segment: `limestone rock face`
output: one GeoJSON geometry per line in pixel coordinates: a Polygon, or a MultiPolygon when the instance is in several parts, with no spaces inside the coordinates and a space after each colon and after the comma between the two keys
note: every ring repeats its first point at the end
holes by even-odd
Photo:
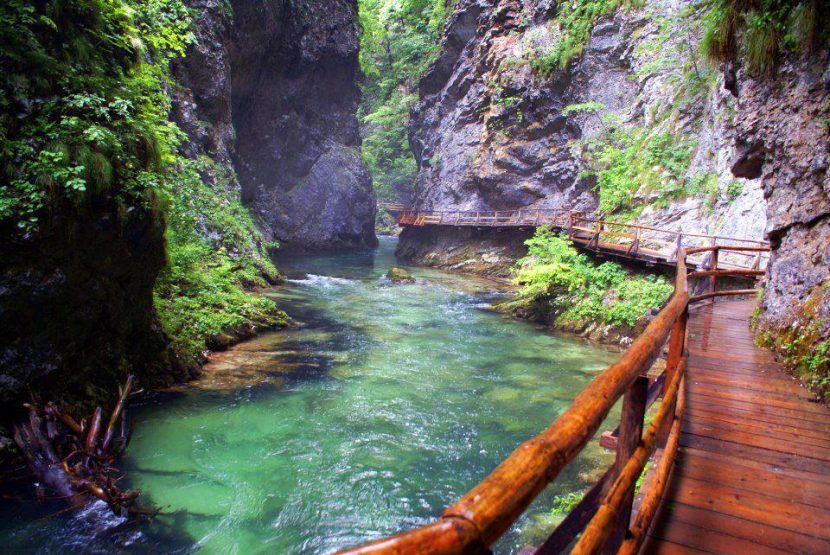
{"type": "Polygon", "coordinates": [[[232,88],[232,116],[236,137],[235,162],[245,201],[249,204],[266,235],[291,247],[324,248],[373,246],[377,243],[374,233],[375,201],[370,175],[363,165],[359,153],[360,140],[356,112],[359,100],[358,27],[356,0],[295,1],[279,0],[233,0],[233,36],[230,49],[232,88]]]}
{"type": "Polygon", "coordinates": [[[228,10],[227,3],[220,0],[188,0],[187,4],[193,10],[194,18],[193,31],[197,39],[187,50],[185,58],[174,62],[173,70],[176,86],[172,89],[173,105],[173,119],[186,134],[188,141],[184,146],[186,155],[192,158],[208,153],[215,161],[229,166],[235,150],[235,137],[232,118],[232,89],[230,59],[230,45],[232,26],[232,15],[228,10]]]}
{"type": "MultiPolygon", "coordinates": [[[[714,184],[706,194],[682,196],[657,204],[646,187],[637,193],[636,204],[647,206],[637,218],[640,223],[693,232],[762,239],[766,223],[766,208],[759,178],[750,170],[756,159],[748,155],[744,180],[730,172],[740,146],[735,141],[736,98],[719,85],[684,102],[690,95],[684,83],[694,66],[688,51],[695,52],[701,33],[700,23],[684,3],[647,0],[642,7],[615,11],[597,20],[581,54],[564,69],[555,67],[546,73],[535,70],[528,61],[547,51],[557,40],[553,24],[558,3],[545,0],[460,1],[446,27],[440,57],[420,82],[420,99],[412,114],[410,142],[419,166],[415,206],[427,210],[488,210],[564,208],[597,213],[596,178],[586,172],[583,145],[606,132],[605,116],[626,125],[684,137],[694,147],[686,177],[711,176],[714,184]],[[601,106],[598,112],[566,109],[575,105],[601,106]]],[[[443,266],[447,257],[430,246],[459,247],[471,238],[470,231],[445,229],[414,229],[402,235],[400,252],[420,262],[443,266]]],[[[500,256],[499,236],[480,234],[495,265],[511,263],[510,257],[500,256]]],[[[513,234],[501,236],[506,246],[516,240],[513,234]]],[[[484,271],[503,271],[487,265],[484,271]]]]}
{"type": "MultiPolygon", "coordinates": [[[[755,80],[739,71],[738,122],[738,142],[748,147],[761,162],[757,169],[768,209],[767,232],[773,247],[768,282],[764,298],[765,318],[775,325],[787,325],[793,314],[815,289],[824,286],[824,293],[818,295],[825,314],[830,310],[830,246],[830,130],[827,123],[830,117],[830,51],[810,59],[787,60],[781,65],[774,78],[755,80]]],[[[824,338],[830,336],[830,325],[824,322],[824,338]]],[[[740,156],[735,166],[745,165],[746,156],[740,156]]]]}
{"type": "MultiPolygon", "coordinates": [[[[233,0],[232,6],[220,0],[188,0],[197,15],[195,29],[197,41],[175,67],[174,119],[187,133],[186,153],[193,159],[204,154],[237,173],[237,186],[267,239],[276,240],[290,248],[318,249],[373,246],[377,242],[374,234],[375,200],[370,177],[359,155],[360,140],[356,115],[359,93],[357,6],[355,0],[327,0],[320,2],[233,0]]],[[[216,179],[206,170],[204,179],[216,179]]]]}

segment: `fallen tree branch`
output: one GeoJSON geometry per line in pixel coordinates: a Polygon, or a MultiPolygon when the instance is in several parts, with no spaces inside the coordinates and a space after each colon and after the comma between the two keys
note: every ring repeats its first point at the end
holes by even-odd
{"type": "Polygon", "coordinates": [[[77,506],[92,498],[103,500],[116,514],[125,515],[131,511],[142,515],[149,511],[133,506],[141,491],[135,489],[124,491],[117,486],[118,480],[123,477],[113,463],[116,457],[128,444],[132,429],[126,422],[125,402],[133,386],[134,377],[129,375],[124,386],[119,388],[119,397],[102,437],[103,410],[99,407],[95,410],[87,427],[86,420],[78,421],[52,403],[46,404],[41,411],[34,403],[25,405],[29,410],[29,419],[14,426],[14,439],[26,458],[30,468],[42,485],[38,490],[39,497],[44,498],[46,494],[45,489],[77,506]]]}

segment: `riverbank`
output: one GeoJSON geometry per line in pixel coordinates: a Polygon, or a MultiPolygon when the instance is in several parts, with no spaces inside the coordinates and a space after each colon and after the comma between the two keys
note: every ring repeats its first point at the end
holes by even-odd
{"type": "MultiPolygon", "coordinates": [[[[380,249],[305,256],[283,253],[274,258],[288,282],[263,292],[290,314],[297,326],[263,333],[211,356],[199,379],[171,390],[145,394],[128,408],[137,430],[120,468],[126,473],[124,487],[139,487],[144,500],[164,509],[155,522],[130,528],[92,507],[80,513],[66,513],[44,520],[46,505],[13,502],[0,507],[0,538],[8,549],[24,548],[53,552],[73,546],[109,552],[186,551],[191,549],[257,551],[264,547],[280,553],[327,552],[426,522],[492,470],[519,443],[550,424],[597,373],[617,357],[616,351],[550,332],[526,322],[506,318],[489,307],[505,297],[492,281],[425,268],[407,267],[416,283],[393,285],[384,274],[401,263],[393,256],[395,239],[382,238],[380,249]]],[[[559,517],[550,513],[558,497],[582,491],[613,457],[594,442],[498,546],[497,553],[510,553],[526,543],[539,542],[559,517]]]]}

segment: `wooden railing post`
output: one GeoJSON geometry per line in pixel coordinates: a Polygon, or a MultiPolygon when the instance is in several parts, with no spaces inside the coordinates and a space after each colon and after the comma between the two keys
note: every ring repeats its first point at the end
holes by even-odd
{"type": "Polygon", "coordinates": [[[635,257],[639,247],[640,233],[641,229],[638,225],[635,229],[635,233],[634,238],[631,244],[628,249],[628,254],[634,253],[635,257]]]}
{"type": "MultiPolygon", "coordinates": [[[[663,388],[664,400],[666,390],[673,379],[679,367],[686,348],[686,334],[688,318],[688,306],[678,318],[673,325],[670,333],[666,363],[665,378],[663,384],[663,388]]],[[[670,430],[671,424],[669,423],[660,430],[658,442],[659,446],[663,446],[670,430]]]]}
{"type": "Polygon", "coordinates": [[[682,247],[682,232],[678,232],[677,238],[676,241],[676,248],[670,259],[671,261],[675,261],[678,259],[680,251],[682,247]]]}
{"type": "MultiPolygon", "coordinates": [[[[623,400],[622,413],[620,419],[620,432],[616,456],[612,473],[612,477],[609,483],[613,482],[636,450],[642,437],[647,400],[648,386],[648,377],[639,375],[626,392],[623,400]]],[[[625,502],[618,512],[618,519],[615,531],[606,543],[603,553],[612,554],[616,553],[623,541],[630,522],[634,494],[633,490],[629,492],[625,502]]]]}
{"type": "MultiPolygon", "coordinates": [[[[719,249],[715,248],[711,254],[709,266],[709,270],[713,271],[717,270],[718,265],[719,253],[719,249]]],[[[713,274],[710,278],[708,286],[708,293],[713,293],[715,292],[717,276],[713,274]]]]}

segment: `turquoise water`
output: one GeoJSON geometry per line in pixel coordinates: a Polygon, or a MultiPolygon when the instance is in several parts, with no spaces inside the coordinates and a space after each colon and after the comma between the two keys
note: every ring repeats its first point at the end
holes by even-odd
{"type": "MultiPolygon", "coordinates": [[[[615,357],[614,353],[571,338],[553,335],[528,324],[507,319],[488,308],[501,295],[493,283],[436,271],[412,268],[417,284],[392,286],[383,276],[394,262],[394,239],[385,238],[377,251],[312,257],[281,257],[276,263],[291,281],[270,293],[299,322],[296,328],[265,334],[214,357],[199,382],[147,398],[130,409],[137,428],[123,465],[131,486],[142,488],[144,498],[163,510],[153,524],[132,525],[114,517],[95,519],[106,511],[97,505],[82,512],[37,520],[35,510],[7,505],[1,512],[0,539],[8,552],[267,553],[324,553],[424,524],[485,476],[520,443],[541,430],[560,414],[584,385],[615,357]]],[[[548,513],[554,495],[583,490],[599,469],[609,464],[610,456],[592,443],[496,547],[496,553],[511,553],[524,544],[538,542],[557,520],[548,513]]]]}

